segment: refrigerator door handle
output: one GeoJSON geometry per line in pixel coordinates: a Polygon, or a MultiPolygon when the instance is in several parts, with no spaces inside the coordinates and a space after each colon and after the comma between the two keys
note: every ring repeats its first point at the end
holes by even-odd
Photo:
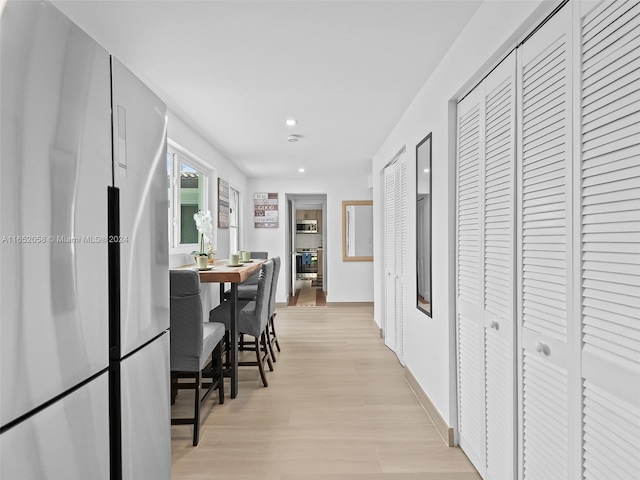
{"type": "MultiPolygon", "coordinates": [[[[108,330],[109,336],[109,360],[119,360],[121,357],[121,325],[120,321],[121,317],[120,303],[121,305],[120,284],[120,278],[121,274],[120,263],[120,243],[113,241],[108,243],[108,280],[109,288],[108,292],[109,326],[108,330]]],[[[120,224],[119,220],[120,204],[119,188],[110,186],[107,187],[108,209],[108,238],[119,238],[120,234],[120,224]]]]}

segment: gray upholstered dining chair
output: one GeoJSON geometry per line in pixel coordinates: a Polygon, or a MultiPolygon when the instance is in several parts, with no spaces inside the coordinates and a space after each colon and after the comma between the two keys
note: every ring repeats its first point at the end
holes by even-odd
{"type": "MultiPolygon", "coordinates": [[[[250,277],[242,283],[238,285],[238,298],[241,299],[253,300],[256,294],[258,281],[259,272],[256,272],[250,277]]],[[[250,251],[250,259],[268,259],[268,252],[260,251],[250,251]]]]}
{"type": "Polygon", "coordinates": [[[274,362],[276,362],[276,358],[273,346],[275,346],[278,352],[281,351],[274,325],[274,319],[276,315],[275,310],[277,287],[281,263],[281,258],[277,256],[272,258],[274,265],[272,285],[269,301],[269,318],[266,330],[266,335],[271,356],[274,362]]]}
{"type": "MultiPolygon", "coordinates": [[[[257,288],[259,273],[259,271],[252,275],[243,282],[237,286],[238,295],[238,299],[245,300],[254,300],[257,292],[257,288]]],[[[264,251],[250,251],[250,259],[268,259],[268,252],[264,251]]],[[[251,349],[252,342],[245,342],[243,335],[241,335],[240,346],[240,350],[251,349]]],[[[231,290],[227,289],[225,292],[225,298],[227,301],[230,297],[231,290]]]]}
{"type": "MultiPolygon", "coordinates": [[[[273,371],[272,362],[268,347],[265,333],[269,318],[269,302],[273,276],[274,261],[268,260],[260,265],[256,295],[254,300],[238,300],[237,333],[254,336],[254,346],[256,353],[256,361],[246,361],[238,362],[238,366],[258,366],[259,371],[263,386],[267,388],[268,384],[264,368],[265,361],[273,371]]],[[[210,321],[224,323],[227,331],[230,329],[230,301],[224,301],[217,307],[210,311],[209,317],[210,321]]],[[[238,339],[228,339],[229,342],[238,341],[238,339]]]]}
{"type": "Polygon", "coordinates": [[[172,404],[174,404],[179,389],[187,388],[195,390],[194,401],[194,415],[190,418],[171,418],[171,425],[194,424],[193,445],[197,447],[199,440],[200,418],[200,409],[213,390],[219,390],[219,404],[224,403],[224,386],[222,366],[222,342],[225,331],[224,324],[216,322],[203,322],[203,313],[200,295],[200,283],[198,271],[193,270],[170,270],[170,359],[172,404]],[[211,377],[211,383],[201,397],[200,391],[203,378],[211,377]],[[192,382],[180,382],[180,378],[192,378],[192,382]]]}
{"type": "MultiPolygon", "coordinates": [[[[281,262],[280,257],[273,257],[272,260],[274,264],[272,281],[270,294],[269,297],[269,317],[265,331],[267,343],[272,361],[276,363],[277,359],[275,354],[274,345],[278,352],[281,351],[275,330],[274,322],[277,287],[281,262]]],[[[251,342],[246,342],[241,334],[240,344],[240,350],[251,350],[252,348],[251,342]]]]}

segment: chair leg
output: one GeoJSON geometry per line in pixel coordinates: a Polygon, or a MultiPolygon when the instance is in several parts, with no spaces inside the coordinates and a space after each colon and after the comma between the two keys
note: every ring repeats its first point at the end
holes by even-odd
{"type": "Polygon", "coordinates": [[[231,335],[230,330],[226,330],[224,339],[226,347],[225,356],[225,368],[230,368],[231,364],[230,356],[231,352],[231,345],[230,341],[231,335]]]}
{"type": "Polygon", "coordinates": [[[257,360],[257,364],[262,381],[264,387],[268,387],[268,383],[264,369],[263,364],[263,360],[261,357],[260,341],[260,337],[255,337],[255,347],[257,360]]]}
{"type": "Polygon", "coordinates": [[[277,351],[280,352],[281,350],[278,340],[275,328],[274,322],[275,316],[278,314],[274,313],[270,318],[269,321],[271,328],[272,335],[276,345],[277,351]]]}
{"type": "Polygon", "coordinates": [[[274,350],[273,345],[271,339],[270,329],[269,327],[269,323],[268,321],[265,328],[267,343],[267,345],[269,349],[269,353],[273,363],[276,363],[277,359],[274,350]]]}
{"type": "Polygon", "coordinates": [[[200,370],[194,374],[195,379],[194,412],[194,427],[193,442],[193,446],[197,446],[199,442],[200,411],[200,391],[201,375],[200,370]]]}
{"type": "Polygon", "coordinates": [[[268,366],[270,371],[274,371],[272,360],[269,351],[267,344],[266,329],[261,335],[261,340],[263,347],[264,351],[264,355],[263,359],[266,359],[268,366]]]}
{"type": "Polygon", "coordinates": [[[178,392],[178,376],[176,372],[171,372],[171,405],[174,405],[178,392]]]}
{"type": "Polygon", "coordinates": [[[214,371],[214,377],[213,382],[217,378],[218,385],[219,399],[219,403],[220,405],[224,404],[224,384],[223,361],[223,349],[222,347],[223,341],[220,341],[215,348],[213,353],[212,360],[215,366],[214,371]]]}
{"type": "Polygon", "coordinates": [[[222,341],[216,346],[213,352],[211,362],[206,364],[203,370],[196,372],[171,372],[172,380],[172,391],[174,387],[176,392],[180,387],[194,389],[194,409],[193,416],[188,418],[171,418],[171,425],[193,425],[193,446],[197,446],[199,442],[201,413],[201,407],[216,388],[219,392],[219,403],[224,404],[224,381],[222,341]],[[193,379],[193,383],[178,384],[179,378],[183,378],[187,375],[193,379]],[[211,376],[211,383],[203,382],[204,378],[209,379],[211,376]],[[204,388],[204,395],[201,395],[202,388],[204,388]]]}

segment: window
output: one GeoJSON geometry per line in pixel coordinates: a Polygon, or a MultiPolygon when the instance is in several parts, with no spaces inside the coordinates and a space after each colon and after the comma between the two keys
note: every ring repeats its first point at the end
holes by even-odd
{"type": "Polygon", "coordinates": [[[199,239],[193,215],[199,211],[209,209],[208,192],[208,184],[209,176],[207,167],[200,161],[170,144],[167,149],[167,167],[169,210],[168,212],[170,248],[188,247],[183,250],[190,250],[197,249],[199,239]]]}
{"type": "Polygon", "coordinates": [[[239,192],[232,188],[230,188],[229,199],[229,217],[230,253],[234,253],[239,251],[239,192]]]}

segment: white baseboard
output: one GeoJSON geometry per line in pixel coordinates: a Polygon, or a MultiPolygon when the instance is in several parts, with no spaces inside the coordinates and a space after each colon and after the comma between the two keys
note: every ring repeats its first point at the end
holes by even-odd
{"type": "Polygon", "coordinates": [[[435,406],[427,394],[422,388],[410,370],[410,369],[405,366],[405,378],[423,407],[425,411],[430,418],[444,442],[447,446],[451,447],[455,446],[454,441],[454,432],[452,427],[449,427],[447,423],[435,406]]]}

